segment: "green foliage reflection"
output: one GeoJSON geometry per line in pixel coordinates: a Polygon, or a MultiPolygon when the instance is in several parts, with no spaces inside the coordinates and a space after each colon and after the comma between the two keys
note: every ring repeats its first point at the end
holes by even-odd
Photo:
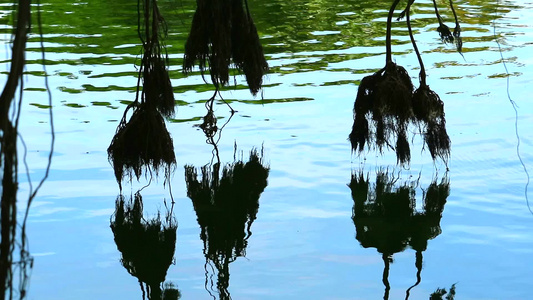
{"type": "MultiPolygon", "coordinates": [[[[373,56],[381,56],[385,52],[377,47],[384,47],[386,9],[390,2],[366,0],[349,0],[345,1],[323,0],[260,1],[250,0],[249,5],[272,74],[289,74],[318,71],[367,73],[373,56]]],[[[134,90],[135,72],[131,72],[131,65],[141,65],[139,44],[137,32],[137,1],[85,1],[46,0],[41,2],[45,48],[48,65],[54,65],[54,71],[73,73],[80,78],[67,80],[65,92],[79,90],[86,97],[76,97],[78,104],[86,106],[97,97],[106,97],[102,95],[90,97],[91,90],[81,89],[82,85],[87,83],[106,91],[134,90]],[[104,78],[108,80],[97,81],[92,78],[104,78]],[[94,72],[88,78],[87,72],[94,72]]],[[[176,1],[162,0],[157,2],[168,22],[168,38],[164,41],[168,46],[170,76],[177,99],[190,90],[201,92],[216,90],[213,86],[197,83],[201,73],[196,67],[189,75],[195,79],[182,85],[193,85],[184,90],[174,83],[183,79],[182,68],[186,41],[195,11],[196,1],[190,0],[176,1]]],[[[504,1],[498,5],[498,1],[464,0],[456,12],[463,25],[464,41],[463,53],[489,51],[488,43],[494,39],[490,25],[494,19],[498,20],[519,7],[515,2],[504,1]]],[[[412,13],[416,21],[412,23],[415,33],[433,31],[437,40],[438,35],[431,1],[417,1],[412,13]]],[[[0,16],[0,30],[2,42],[8,42],[15,16],[15,6],[4,2],[3,12],[0,16]]],[[[29,35],[27,62],[29,66],[25,74],[40,75],[31,70],[39,69],[39,36],[29,35]]],[[[402,28],[404,24],[395,21],[392,30],[394,45],[404,45],[409,44],[408,33],[402,28]]],[[[453,21],[452,11],[444,7],[440,11],[443,22],[450,25],[453,21]]],[[[449,52],[446,47],[429,42],[432,46],[424,52],[449,52]]],[[[332,76],[324,76],[318,84],[335,83],[332,76]]],[[[126,97],[124,92],[112,99],[105,99],[113,104],[126,97]]],[[[393,54],[408,54],[409,48],[400,46],[393,54]]],[[[315,79],[297,83],[316,84],[315,79]]],[[[10,60],[2,60],[0,64],[6,64],[10,60]]],[[[501,41],[509,36],[498,36],[501,41]]],[[[298,96],[312,97],[309,93],[298,96]]],[[[265,93],[267,98],[273,94],[265,93]]],[[[231,77],[235,70],[230,70],[231,77]]]]}

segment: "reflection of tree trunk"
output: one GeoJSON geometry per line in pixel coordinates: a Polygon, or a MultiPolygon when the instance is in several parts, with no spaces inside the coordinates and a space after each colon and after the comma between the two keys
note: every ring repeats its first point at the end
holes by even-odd
{"type": "Polygon", "coordinates": [[[159,284],[154,284],[150,285],[150,294],[149,299],[153,300],[157,300],[162,298],[161,295],[161,289],[159,284]]]}
{"type": "Polygon", "coordinates": [[[218,275],[217,288],[218,288],[220,300],[230,300],[231,298],[228,288],[229,288],[229,280],[230,276],[229,267],[229,263],[233,261],[230,256],[231,255],[228,255],[223,258],[223,260],[222,264],[218,263],[217,262],[218,275]]]}
{"type": "Polygon", "coordinates": [[[408,288],[408,289],[406,292],[406,298],[404,299],[408,300],[409,298],[411,289],[417,286],[421,281],[421,275],[422,267],[423,255],[421,251],[417,251],[416,254],[416,258],[415,265],[417,269],[417,275],[416,273],[417,280],[415,284],[408,288]]]}
{"type": "Polygon", "coordinates": [[[423,255],[421,251],[417,251],[416,254],[416,260],[415,265],[417,269],[417,280],[416,285],[418,285],[420,283],[421,279],[422,263],[423,259],[423,255]]]}
{"type": "Polygon", "coordinates": [[[17,160],[16,140],[17,136],[17,127],[11,123],[8,116],[9,109],[17,89],[19,80],[22,75],[25,59],[24,54],[27,37],[30,26],[30,0],[19,0],[17,26],[15,33],[12,49],[11,67],[7,81],[0,97],[0,131],[2,131],[0,153],[0,165],[3,169],[1,208],[1,230],[0,257],[0,282],[3,286],[0,293],[0,299],[5,299],[5,294],[11,285],[10,273],[16,226],[16,222],[17,160]]]}
{"type": "Polygon", "coordinates": [[[388,279],[390,267],[390,263],[391,259],[388,254],[384,253],[383,252],[382,258],[384,262],[384,268],[382,281],[385,286],[384,300],[388,300],[389,296],[390,286],[388,279]]]}
{"type": "MultiPolygon", "coordinates": [[[[10,281],[9,276],[12,260],[12,253],[15,235],[14,233],[16,225],[16,198],[17,184],[16,179],[12,176],[17,175],[13,172],[16,165],[16,131],[10,122],[5,122],[6,125],[2,128],[3,137],[2,146],[2,150],[4,153],[4,171],[2,183],[3,189],[1,201],[1,231],[0,260],[0,284],[9,287],[8,281],[10,281]]],[[[5,299],[6,288],[2,288],[0,294],[0,299],[5,299]]]]}
{"type": "Polygon", "coordinates": [[[25,46],[30,26],[30,0],[20,0],[18,7],[17,29],[16,27],[12,48],[12,53],[11,66],[7,81],[1,96],[0,97],[0,115],[2,122],[8,122],[8,111],[17,88],[19,79],[22,75],[25,59],[25,46]]]}

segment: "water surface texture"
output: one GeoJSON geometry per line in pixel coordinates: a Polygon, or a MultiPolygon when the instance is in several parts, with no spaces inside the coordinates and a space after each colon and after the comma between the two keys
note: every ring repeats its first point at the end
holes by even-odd
{"type": "MultiPolygon", "coordinates": [[[[386,16],[392,1],[358,0],[336,1],[332,0],[248,1],[270,68],[261,96],[252,97],[243,76],[238,75],[220,94],[237,112],[223,130],[218,144],[221,165],[247,163],[252,149],[257,149],[267,179],[256,186],[259,197],[237,227],[218,225],[225,230],[236,227],[246,239],[240,250],[207,259],[205,219],[187,193],[186,166],[193,166],[201,179],[201,167],[213,161],[213,149],[198,126],[206,112],[204,102],[212,96],[214,87],[205,83],[198,69],[187,76],[182,74],[183,51],[196,5],[192,0],[162,1],[158,4],[168,24],[167,48],[177,113],[166,125],[173,138],[177,162],[169,187],[160,179],[142,191],[145,220],[163,215],[173,193],[177,234],[174,257],[165,279],[179,288],[183,299],[211,299],[227,293],[233,299],[381,299],[387,292],[389,299],[404,299],[420,273],[420,283],[409,291],[411,299],[427,299],[434,290],[456,284],[457,299],[529,299],[533,277],[533,215],[528,208],[525,189],[528,178],[517,155],[518,133],[521,157],[526,167],[533,173],[533,107],[530,84],[533,80],[533,3],[529,1],[455,0],[455,5],[463,31],[463,57],[439,39],[431,0],[417,0],[412,9],[412,24],[427,70],[429,86],[443,99],[452,147],[448,173],[442,161],[434,163],[418,137],[414,137],[410,169],[398,168],[393,152],[352,154],[347,138],[353,122],[352,110],[360,79],[384,67],[386,16]],[[217,285],[221,277],[227,283],[222,293],[217,285]],[[517,103],[518,119],[508,96],[517,103]],[[388,273],[388,284],[383,281],[384,268],[388,273]]],[[[28,299],[143,299],[138,280],[123,268],[110,224],[119,190],[106,151],[127,103],[135,99],[140,52],[136,1],[82,1],[42,0],[39,7],[42,13],[46,66],[52,97],[57,144],[50,176],[31,207],[28,225],[29,247],[35,258],[28,299]]],[[[29,40],[21,122],[32,182],[43,176],[51,137],[38,32],[35,28],[29,40]]],[[[393,60],[406,68],[417,86],[419,68],[404,21],[393,22],[393,60]]],[[[14,4],[4,3],[0,5],[0,83],[4,83],[8,73],[14,4]]],[[[221,126],[231,116],[228,106],[217,100],[215,112],[221,126]]],[[[148,179],[123,183],[126,199],[147,183],[148,179]]],[[[453,16],[445,1],[438,0],[445,23],[453,29],[453,16]]],[[[25,198],[29,188],[25,173],[20,173],[20,198],[25,198]]]]}

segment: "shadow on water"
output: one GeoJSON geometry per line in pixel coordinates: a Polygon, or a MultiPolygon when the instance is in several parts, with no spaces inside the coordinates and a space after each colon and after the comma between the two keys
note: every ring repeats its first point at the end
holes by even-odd
{"type": "Polygon", "coordinates": [[[229,289],[229,264],[239,257],[246,255],[246,249],[248,241],[252,234],[251,228],[259,208],[259,199],[267,184],[269,169],[262,161],[263,153],[253,149],[250,153],[249,161],[245,162],[242,157],[231,163],[225,164],[220,172],[221,166],[220,162],[206,165],[200,168],[202,178],[198,179],[198,170],[193,166],[185,165],[185,176],[188,197],[192,200],[198,223],[201,228],[200,236],[204,245],[204,254],[206,258],[205,268],[206,274],[205,288],[212,297],[216,299],[214,293],[218,293],[220,299],[231,299],[229,289]],[[212,272],[217,272],[216,283],[216,291],[214,291],[214,281],[212,272]]]}
{"type": "Polygon", "coordinates": [[[404,251],[408,246],[417,252],[415,266],[417,270],[415,284],[406,291],[406,299],[408,299],[411,290],[421,282],[421,274],[423,257],[422,253],[427,249],[428,241],[435,238],[441,233],[440,222],[446,201],[450,191],[450,183],[446,174],[439,183],[436,178],[432,182],[423,192],[422,199],[423,206],[421,210],[416,210],[416,189],[418,188],[419,180],[404,182],[398,177],[388,171],[378,170],[375,183],[370,183],[368,173],[365,179],[363,172],[353,174],[349,185],[354,203],[352,217],[356,230],[356,238],[364,248],[375,248],[381,253],[384,262],[383,281],[385,288],[384,300],[389,298],[390,285],[388,280],[390,265],[393,261],[393,254],[404,251]]]}
{"type": "Polygon", "coordinates": [[[117,196],[115,207],[115,212],[111,218],[110,226],[113,232],[116,245],[121,254],[121,263],[128,273],[138,279],[144,299],[153,299],[178,299],[182,296],[176,286],[170,282],[163,284],[169,267],[174,261],[174,257],[177,232],[177,222],[173,216],[172,207],[166,213],[163,221],[159,212],[156,218],[146,220],[143,216],[143,203],[141,194],[138,192],[128,200],[122,195],[117,196]]]}

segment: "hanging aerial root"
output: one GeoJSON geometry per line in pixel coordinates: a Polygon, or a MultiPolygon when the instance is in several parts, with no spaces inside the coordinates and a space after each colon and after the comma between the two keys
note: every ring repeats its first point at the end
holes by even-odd
{"type": "Polygon", "coordinates": [[[108,156],[113,165],[116,178],[120,186],[126,174],[131,178],[134,173],[138,180],[143,172],[157,173],[162,166],[165,170],[165,179],[168,180],[172,168],[176,163],[172,139],[166,127],[162,117],[156,110],[148,109],[143,103],[140,107],[136,108],[132,116],[128,122],[123,119],[119,125],[116,133],[108,149],[108,156]]]}
{"type": "Polygon", "coordinates": [[[389,63],[386,67],[381,80],[379,80],[376,86],[374,107],[373,112],[375,114],[388,116],[387,115],[393,116],[402,121],[408,120],[411,115],[411,101],[412,93],[414,88],[409,75],[405,68],[394,63],[389,63]]]}
{"type": "Polygon", "coordinates": [[[203,76],[208,69],[214,86],[218,88],[228,84],[230,66],[233,61],[236,69],[244,73],[251,92],[255,96],[262,87],[262,78],[268,70],[268,65],[266,61],[256,28],[248,9],[247,3],[240,0],[232,0],[230,4],[221,0],[215,0],[211,2],[204,0],[198,0],[197,9],[194,15],[190,33],[185,46],[185,51],[183,69],[185,73],[191,72],[197,63],[203,76]]]}
{"type": "Polygon", "coordinates": [[[453,33],[455,40],[456,47],[458,52],[462,55],[462,39],[460,35],[461,31],[461,28],[458,19],[457,15],[453,6],[453,1],[451,0],[449,0],[450,8],[451,9],[454,16],[455,23],[455,27],[453,33]]]}
{"type": "Polygon", "coordinates": [[[407,141],[406,134],[402,124],[406,124],[411,119],[412,113],[412,107],[411,109],[413,85],[407,72],[403,67],[399,66],[392,62],[389,62],[386,67],[369,76],[363,78],[359,86],[357,97],[354,106],[354,123],[352,127],[352,131],[349,136],[353,151],[357,150],[361,152],[365,145],[374,145],[381,152],[384,146],[395,149],[398,155],[398,160],[402,163],[408,163],[410,156],[409,144],[403,141],[407,141]],[[397,138],[396,142],[390,141],[393,137],[397,138]]]}
{"type": "Polygon", "coordinates": [[[446,163],[447,163],[450,153],[451,142],[447,133],[444,118],[439,118],[435,121],[431,121],[427,126],[426,131],[424,135],[424,139],[429,149],[431,155],[434,161],[438,157],[442,159],[446,163]]]}
{"type": "MultiPolygon", "coordinates": [[[[444,105],[437,94],[426,85],[426,75],[424,65],[413,36],[410,20],[410,9],[415,0],[409,0],[407,6],[400,15],[399,19],[406,17],[409,35],[420,65],[420,87],[415,91],[409,75],[405,69],[392,62],[390,46],[390,31],[392,14],[399,1],[395,0],[389,12],[387,23],[387,41],[386,66],[375,73],[364,78],[360,83],[354,106],[354,121],[349,138],[352,150],[361,152],[365,147],[374,148],[382,152],[384,147],[395,150],[398,164],[408,164],[411,158],[410,147],[407,134],[407,129],[410,124],[418,126],[433,159],[440,158],[446,163],[450,154],[450,140],[445,128],[444,105]]],[[[436,15],[439,22],[438,30],[444,42],[456,42],[460,51],[460,29],[455,12],[450,1],[456,22],[456,27],[453,35],[443,22],[438,10],[436,2],[433,0],[436,15]]]]}
{"type": "Polygon", "coordinates": [[[210,35],[209,30],[209,21],[207,18],[207,13],[202,11],[206,9],[200,6],[201,1],[197,1],[198,6],[193,18],[190,32],[185,45],[185,49],[183,66],[183,70],[185,74],[192,72],[195,64],[198,63],[199,68],[203,75],[207,66],[207,60],[209,56],[209,45],[210,41],[209,37],[210,35]]]}
{"type": "Polygon", "coordinates": [[[444,103],[436,93],[430,89],[426,82],[426,74],[424,64],[419,50],[416,44],[410,22],[410,3],[407,8],[407,24],[410,38],[412,43],[420,65],[420,87],[414,92],[412,100],[413,122],[419,125],[420,131],[424,137],[424,141],[428,147],[433,160],[440,157],[446,164],[450,153],[450,140],[447,134],[445,126],[444,103]]]}
{"type": "Polygon", "coordinates": [[[435,0],[433,0],[435,14],[439,23],[439,27],[437,29],[441,38],[441,40],[445,43],[453,43],[454,41],[454,37],[450,30],[448,26],[444,24],[438,10],[437,4],[435,0]]]}
{"type": "Polygon", "coordinates": [[[190,73],[197,62],[203,77],[206,70],[208,70],[213,83],[217,88],[226,85],[229,80],[229,66],[231,62],[231,24],[232,6],[221,0],[208,1],[204,0],[199,0],[197,3],[197,8],[192,21],[191,30],[185,46],[184,61],[183,69],[185,73],[190,73]]]}
{"type": "Polygon", "coordinates": [[[166,37],[167,31],[166,23],[157,6],[157,1],[153,0],[143,0],[142,13],[143,19],[143,23],[139,24],[139,36],[142,42],[143,50],[141,65],[139,75],[142,79],[141,103],[145,103],[149,106],[155,107],[164,117],[173,117],[175,110],[175,100],[173,90],[168,72],[168,59],[165,46],[162,40],[166,37]],[[140,25],[144,25],[144,30],[140,25]]]}
{"type": "Polygon", "coordinates": [[[404,164],[410,162],[411,157],[410,150],[409,141],[408,143],[406,131],[404,128],[400,128],[398,132],[397,140],[395,149],[398,163],[400,164],[404,164]]]}
{"type": "Polygon", "coordinates": [[[263,53],[262,45],[260,43],[256,27],[250,14],[246,2],[246,12],[245,12],[241,1],[233,1],[232,28],[232,51],[233,61],[237,69],[244,72],[251,93],[255,96],[261,87],[263,75],[267,72],[269,68],[263,53]]]}
{"type": "MultiPolygon", "coordinates": [[[[437,30],[441,39],[445,43],[454,43],[458,52],[462,55],[462,39],[460,35],[461,29],[458,19],[457,15],[453,6],[453,1],[449,0],[450,9],[451,9],[454,16],[455,22],[455,27],[452,33],[449,27],[443,23],[442,18],[438,11],[437,5],[435,0],[433,0],[435,14],[439,22],[439,26],[437,30]]],[[[414,0],[410,0],[407,6],[407,8],[402,11],[397,19],[398,21],[404,18],[411,5],[414,3],[414,0]]]]}
{"type": "Polygon", "coordinates": [[[166,68],[164,59],[156,56],[149,57],[145,55],[143,62],[145,61],[143,76],[143,100],[148,106],[153,106],[165,117],[173,117],[175,110],[175,100],[173,90],[167,68],[166,68]]]}

